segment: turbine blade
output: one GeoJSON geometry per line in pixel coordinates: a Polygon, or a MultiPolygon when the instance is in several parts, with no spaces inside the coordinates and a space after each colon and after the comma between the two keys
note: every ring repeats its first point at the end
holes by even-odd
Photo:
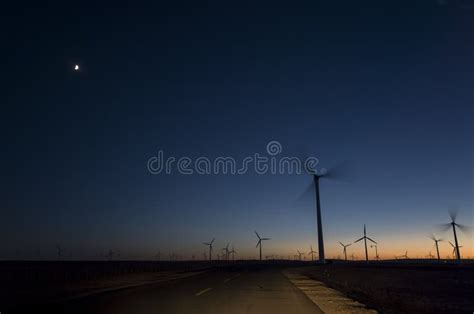
{"type": "Polygon", "coordinates": [[[297,208],[309,208],[313,206],[314,206],[315,198],[315,192],[314,181],[312,180],[308,182],[301,194],[298,196],[294,202],[294,206],[297,208]]]}
{"type": "Polygon", "coordinates": [[[472,231],[472,227],[465,225],[456,224],[456,225],[462,232],[470,234],[472,231]]]}
{"type": "Polygon", "coordinates": [[[436,238],[435,234],[431,233],[428,237],[432,240],[436,242],[436,241],[440,241],[442,239],[437,239],[437,236],[436,238]]]}
{"type": "Polygon", "coordinates": [[[263,238],[260,240],[271,240],[271,238],[263,238]]]}
{"type": "Polygon", "coordinates": [[[260,239],[257,243],[256,247],[259,247],[257,246],[261,245],[261,241],[260,239]]]}
{"type": "Polygon", "coordinates": [[[367,239],[376,244],[378,243],[376,242],[370,238],[368,236],[367,239]]]}
{"type": "Polygon", "coordinates": [[[327,171],[325,174],[321,175],[322,177],[330,179],[339,181],[348,182],[354,181],[355,176],[354,171],[354,165],[348,161],[344,161],[340,163],[327,169],[327,171]]]}
{"type": "Polygon", "coordinates": [[[452,222],[455,222],[458,214],[459,212],[459,206],[458,205],[454,205],[450,206],[450,207],[448,211],[452,222]]]}
{"type": "Polygon", "coordinates": [[[255,231],[256,236],[260,239],[261,239],[258,233],[255,231]]]}
{"type": "Polygon", "coordinates": [[[214,237],[210,243],[212,245],[215,240],[215,239],[214,237]]]}
{"type": "Polygon", "coordinates": [[[355,241],[353,242],[356,243],[364,239],[364,237],[363,237],[359,239],[355,241]]]}
{"type": "Polygon", "coordinates": [[[350,243],[345,246],[347,247],[352,245],[352,243],[351,243],[350,243]]]}
{"type": "Polygon", "coordinates": [[[451,228],[451,224],[449,223],[443,223],[445,224],[440,224],[436,225],[436,228],[441,231],[444,232],[450,229],[451,228]]]}
{"type": "Polygon", "coordinates": [[[339,244],[344,247],[344,244],[343,243],[339,241],[339,244]]]}

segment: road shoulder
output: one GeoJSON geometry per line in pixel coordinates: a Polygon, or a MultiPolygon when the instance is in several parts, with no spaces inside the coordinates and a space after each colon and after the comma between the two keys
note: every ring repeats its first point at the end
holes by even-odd
{"type": "Polygon", "coordinates": [[[328,287],[324,283],[312,279],[304,275],[302,275],[298,269],[287,269],[282,271],[285,276],[315,304],[325,313],[348,313],[367,314],[367,313],[374,314],[378,312],[368,308],[363,304],[348,297],[338,291],[328,287]]]}

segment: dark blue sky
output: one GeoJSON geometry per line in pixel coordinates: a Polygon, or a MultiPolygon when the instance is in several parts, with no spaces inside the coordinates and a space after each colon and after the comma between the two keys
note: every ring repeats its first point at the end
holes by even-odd
{"type": "MultiPolygon", "coordinates": [[[[256,255],[254,229],[273,239],[266,246],[268,253],[285,254],[316,244],[315,214],[311,203],[295,205],[310,177],[293,175],[151,175],[146,168],[147,160],[162,149],[167,155],[197,157],[231,156],[240,160],[257,152],[263,154],[270,139],[281,142],[284,156],[314,155],[326,166],[349,160],[355,177],[348,183],[322,182],[323,215],[327,249],[330,255],[340,254],[337,241],[349,242],[359,237],[365,222],[371,235],[381,241],[380,254],[404,253],[405,247],[426,256],[432,244],[425,238],[435,223],[448,222],[447,208],[454,203],[462,207],[459,219],[473,226],[473,149],[474,9],[465,1],[390,2],[319,3],[224,4],[218,3],[139,6],[135,5],[91,6],[5,7],[1,23],[6,32],[2,47],[2,97],[1,212],[0,232],[4,258],[31,258],[38,249],[43,257],[54,256],[56,242],[67,248],[70,258],[92,258],[111,247],[129,258],[150,258],[155,250],[201,255],[204,248],[200,243],[216,237],[219,246],[233,241],[243,257],[256,255]],[[81,72],[72,71],[74,64],[80,64],[81,72]]],[[[472,236],[464,239],[472,253],[472,236]]]]}

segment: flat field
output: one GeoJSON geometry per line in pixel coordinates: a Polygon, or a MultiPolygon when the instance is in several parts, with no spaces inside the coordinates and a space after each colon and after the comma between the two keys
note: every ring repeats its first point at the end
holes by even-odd
{"type": "Polygon", "coordinates": [[[336,263],[320,266],[301,267],[298,272],[319,281],[383,313],[474,313],[474,264],[466,264],[461,266],[453,265],[444,265],[412,263],[404,263],[382,263],[365,265],[365,263],[336,263]]]}

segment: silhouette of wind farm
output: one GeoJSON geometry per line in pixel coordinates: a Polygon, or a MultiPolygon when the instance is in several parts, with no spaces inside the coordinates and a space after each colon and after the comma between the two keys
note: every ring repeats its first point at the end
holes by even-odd
{"type": "Polygon", "coordinates": [[[134,313],[219,313],[276,314],[299,313],[474,313],[473,185],[474,83],[474,0],[435,0],[431,1],[267,1],[184,1],[110,2],[65,1],[52,5],[43,2],[3,1],[1,24],[7,35],[2,37],[2,97],[0,203],[0,313],[97,314],[134,313]]]}

